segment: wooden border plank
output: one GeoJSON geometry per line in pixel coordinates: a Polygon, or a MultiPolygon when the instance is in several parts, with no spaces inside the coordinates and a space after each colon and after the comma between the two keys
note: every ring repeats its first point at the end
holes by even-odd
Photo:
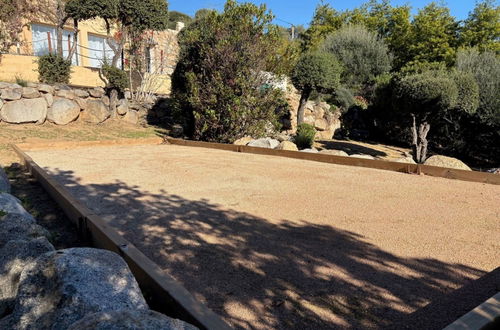
{"type": "Polygon", "coordinates": [[[115,229],[107,225],[106,221],[95,214],[71,195],[67,190],[39,166],[18,146],[13,146],[21,161],[31,174],[44,188],[59,205],[68,217],[77,227],[81,235],[96,247],[116,252],[124,258],[146,296],[151,308],[165,314],[191,323],[203,329],[231,329],[231,327],[205,305],[198,301],[179,283],[172,277],[166,273],[156,264],[132,244],[117,233],[115,229]]]}
{"type": "Polygon", "coordinates": [[[165,138],[168,143],[175,145],[206,148],[255,154],[284,157],[305,160],[342,165],[370,168],[412,174],[424,174],[429,176],[473,182],[500,185],[500,175],[489,173],[463,170],[416,164],[411,164],[380,160],[374,160],[351,157],[330,155],[317,153],[308,153],[296,151],[279,150],[246,146],[214,143],[169,138],[165,138]]]}

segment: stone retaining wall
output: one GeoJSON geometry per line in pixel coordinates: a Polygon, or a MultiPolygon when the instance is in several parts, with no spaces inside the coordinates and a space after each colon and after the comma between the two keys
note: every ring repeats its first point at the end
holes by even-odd
{"type": "Polygon", "coordinates": [[[35,219],[23,208],[19,200],[10,194],[10,185],[6,174],[0,167],[0,329],[71,329],[75,330],[92,329],[184,329],[189,330],[197,328],[182,321],[173,319],[149,309],[136,281],[124,260],[114,252],[90,248],[75,248],[56,251],[49,241],[50,233],[37,224],[35,219]]]}
{"type": "Polygon", "coordinates": [[[118,119],[131,124],[137,124],[141,117],[146,117],[146,111],[143,106],[132,103],[125,98],[120,99],[107,96],[104,89],[100,87],[88,89],[77,89],[62,85],[53,86],[45,84],[30,83],[25,87],[15,84],[0,82],[0,121],[11,124],[22,124],[31,123],[42,124],[47,121],[60,125],[66,125],[74,121],[82,121],[94,124],[99,124],[109,119],[118,119]]]}

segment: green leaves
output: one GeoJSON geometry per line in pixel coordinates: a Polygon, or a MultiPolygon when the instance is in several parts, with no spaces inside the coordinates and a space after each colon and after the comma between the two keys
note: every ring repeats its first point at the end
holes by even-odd
{"type": "Polygon", "coordinates": [[[39,81],[45,83],[51,84],[62,83],[66,84],[69,83],[71,72],[71,61],[54,54],[48,54],[38,58],[38,65],[39,81]]]}
{"type": "Polygon", "coordinates": [[[340,77],[342,70],[341,66],[334,56],[325,52],[314,52],[310,53],[306,53],[302,55],[292,73],[292,81],[296,88],[300,90],[308,89],[309,90],[315,90],[321,92],[330,92],[339,85],[340,77]]]}
{"type": "Polygon", "coordinates": [[[191,24],[179,34],[180,52],[179,61],[173,76],[173,97],[178,105],[177,112],[194,139],[224,142],[231,142],[245,135],[260,136],[277,123],[277,110],[285,104],[280,90],[269,88],[279,76],[268,73],[278,71],[279,67],[276,59],[280,55],[276,45],[281,38],[278,32],[272,24],[272,16],[264,7],[248,3],[239,4],[231,0],[226,3],[224,13],[211,12],[191,24]]]}
{"type": "Polygon", "coordinates": [[[498,54],[500,51],[500,6],[495,6],[495,2],[491,0],[486,0],[478,3],[474,9],[466,20],[460,36],[461,45],[467,47],[476,47],[481,51],[492,51],[498,54]]]}

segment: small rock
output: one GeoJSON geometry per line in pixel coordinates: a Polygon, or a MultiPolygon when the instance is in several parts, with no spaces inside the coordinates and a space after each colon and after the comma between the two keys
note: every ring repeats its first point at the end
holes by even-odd
{"type": "Polygon", "coordinates": [[[283,141],[274,149],[279,150],[283,150],[298,151],[298,148],[295,143],[294,143],[290,141],[283,141]]]}
{"type": "Polygon", "coordinates": [[[34,123],[32,122],[43,123],[46,117],[48,108],[47,103],[44,98],[37,98],[35,99],[24,99],[16,101],[9,102],[4,105],[0,114],[2,120],[8,123],[18,124],[23,123],[34,123]]]}
{"type": "Polygon", "coordinates": [[[0,110],[1,110],[4,104],[3,100],[1,98],[0,100],[0,110]]]}
{"type": "Polygon", "coordinates": [[[36,329],[66,329],[71,325],[89,315],[95,313],[128,310],[144,311],[148,308],[137,283],[123,259],[118,255],[110,251],[87,248],[73,248],[44,254],[25,267],[21,274],[13,313],[0,320],[0,329],[28,329],[36,325],[36,329]]]}
{"type": "Polygon", "coordinates": [[[52,105],[52,107],[48,109],[47,118],[48,120],[58,125],[65,125],[77,119],[80,113],[80,106],[76,103],[68,99],[57,99],[52,105]]]}
{"type": "Polygon", "coordinates": [[[412,164],[416,164],[416,163],[411,156],[407,157],[402,157],[394,160],[394,162],[403,163],[412,164]]]}
{"type": "Polygon", "coordinates": [[[18,88],[14,89],[3,89],[0,94],[0,97],[4,100],[8,100],[12,101],[16,100],[20,100],[22,96],[22,89],[18,88]]]}
{"type": "Polygon", "coordinates": [[[240,145],[244,146],[248,144],[249,142],[253,141],[253,138],[249,136],[245,136],[233,142],[234,145],[240,145]]]}
{"type": "Polygon", "coordinates": [[[322,118],[318,118],[320,119],[316,119],[314,124],[315,128],[319,131],[324,131],[326,130],[328,126],[328,122],[324,119],[322,118]]]}
{"type": "Polygon", "coordinates": [[[86,103],[85,108],[82,114],[82,120],[86,121],[86,122],[98,124],[103,122],[111,116],[110,111],[102,101],[98,100],[87,100],[86,103]]]}
{"type": "Polygon", "coordinates": [[[266,137],[268,138],[263,138],[255,140],[250,141],[247,145],[248,146],[255,147],[266,148],[275,149],[280,143],[279,141],[271,138],[266,137]]]}
{"type": "Polygon", "coordinates": [[[75,95],[74,91],[70,90],[60,89],[61,90],[57,91],[55,95],[59,97],[64,98],[71,100],[73,100],[75,99],[75,95]]]}
{"type": "Polygon", "coordinates": [[[184,134],[184,130],[183,126],[178,124],[174,124],[171,129],[169,133],[172,137],[177,138],[179,138],[183,136],[184,134]]]}
{"type": "Polygon", "coordinates": [[[19,200],[15,197],[7,193],[0,193],[0,211],[4,211],[2,212],[9,214],[19,214],[27,217],[31,217],[31,215],[25,210],[21,204],[20,200],[19,200]]]}
{"type": "Polygon", "coordinates": [[[43,93],[54,94],[54,87],[51,86],[46,84],[40,84],[38,87],[38,91],[42,92],[43,93]]]}
{"type": "Polygon", "coordinates": [[[89,92],[88,92],[84,90],[79,89],[75,89],[74,92],[75,96],[81,98],[85,98],[89,97],[89,92]]]}
{"type": "Polygon", "coordinates": [[[129,110],[129,105],[127,99],[123,99],[119,100],[116,110],[119,115],[125,115],[129,110]]]}
{"type": "Polygon", "coordinates": [[[54,100],[53,95],[49,93],[44,93],[46,94],[42,94],[42,95],[46,102],[48,106],[48,107],[52,106],[54,100]]]}
{"type": "Polygon", "coordinates": [[[280,142],[287,141],[291,141],[291,136],[283,133],[278,133],[280,134],[277,134],[274,138],[280,142]]]}
{"type": "Polygon", "coordinates": [[[108,107],[110,106],[110,100],[108,96],[105,95],[101,97],[101,101],[108,107]]]}
{"type": "Polygon", "coordinates": [[[455,158],[438,155],[436,155],[429,158],[425,161],[424,165],[434,166],[464,170],[471,171],[471,168],[461,161],[455,158]]]}
{"type": "Polygon", "coordinates": [[[24,87],[22,90],[22,97],[25,98],[31,99],[40,97],[40,93],[37,89],[30,87],[24,87]]]}
{"type": "Polygon", "coordinates": [[[18,290],[19,280],[22,271],[26,265],[32,262],[38,257],[43,254],[54,250],[54,248],[44,236],[39,238],[28,240],[11,240],[0,249],[0,318],[12,311],[18,290]]]}
{"type": "Polygon", "coordinates": [[[12,88],[12,84],[4,82],[0,82],[0,89],[12,88]]]}
{"type": "Polygon", "coordinates": [[[92,97],[96,98],[100,98],[105,94],[105,90],[104,89],[100,87],[95,87],[97,88],[90,89],[89,92],[92,97]]]}
{"type": "Polygon", "coordinates": [[[190,324],[177,319],[173,319],[157,312],[149,310],[144,311],[126,310],[122,310],[120,311],[102,312],[89,315],[80,320],[69,327],[68,330],[135,330],[139,329],[144,330],[155,330],[159,329],[166,330],[194,330],[198,328],[190,324]]]}
{"type": "Polygon", "coordinates": [[[87,100],[85,99],[79,98],[77,98],[76,97],[75,102],[79,105],[80,109],[84,109],[86,108],[86,104],[87,100]]]}
{"type": "Polygon", "coordinates": [[[372,160],[376,159],[372,156],[363,154],[352,154],[354,155],[350,155],[350,157],[355,158],[364,159],[368,159],[372,160]]]}
{"type": "Polygon", "coordinates": [[[345,157],[350,156],[347,153],[341,150],[334,150],[324,149],[320,151],[321,154],[325,154],[339,156],[343,156],[345,157]]]}
{"type": "Polygon", "coordinates": [[[319,153],[319,151],[315,148],[310,148],[306,149],[300,150],[301,152],[312,153],[319,153]]]}
{"type": "Polygon", "coordinates": [[[134,110],[130,110],[123,116],[122,120],[131,124],[135,124],[134,125],[138,123],[139,117],[138,112],[134,110]]]}
{"type": "Polygon", "coordinates": [[[125,91],[124,93],[124,97],[127,99],[131,99],[131,95],[132,96],[130,91],[125,91]]]}
{"type": "Polygon", "coordinates": [[[30,216],[19,214],[10,213],[0,218],[0,222],[1,226],[0,231],[0,248],[12,240],[30,240],[35,238],[44,237],[49,237],[50,233],[42,227],[36,224],[35,219],[30,216]]]}
{"type": "Polygon", "coordinates": [[[10,193],[11,191],[11,187],[9,179],[3,168],[3,167],[0,166],[0,192],[7,193],[11,194],[10,193]]]}
{"type": "Polygon", "coordinates": [[[33,88],[38,89],[38,85],[39,85],[38,83],[30,82],[28,82],[27,85],[27,87],[29,87],[33,88]]]}

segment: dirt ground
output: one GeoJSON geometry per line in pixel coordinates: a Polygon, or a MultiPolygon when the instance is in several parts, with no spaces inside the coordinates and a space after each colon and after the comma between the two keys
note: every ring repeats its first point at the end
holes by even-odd
{"type": "Polygon", "coordinates": [[[191,292],[236,328],[267,329],[387,328],[442,328],[493,294],[500,286],[497,268],[500,264],[500,186],[490,185],[275,157],[169,145],[151,146],[85,147],[69,150],[34,151],[29,153],[37,163],[46,168],[77,197],[179,281],[191,292]],[[492,279],[483,291],[477,283],[487,277],[492,279]],[[447,297],[463,293],[451,302],[447,297]]]}

